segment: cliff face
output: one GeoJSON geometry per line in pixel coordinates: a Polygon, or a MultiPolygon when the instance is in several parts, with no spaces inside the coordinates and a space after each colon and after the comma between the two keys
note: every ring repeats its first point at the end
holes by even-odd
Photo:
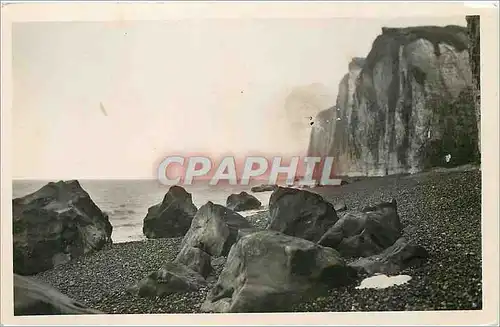
{"type": "Polygon", "coordinates": [[[295,87],[285,99],[285,111],[287,123],[290,129],[289,138],[302,149],[306,149],[308,145],[310,134],[310,125],[311,121],[308,117],[315,117],[323,110],[330,107],[335,101],[334,97],[326,86],[318,83],[304,85],[295,87]]]}
{"type": "Polygon", "coordinates": [[[477,123],[478,135],[478,148],[480,151],[480,118],[481,114],[480,97],[480,16],[476,15],[476,16],[466,16],[468,30],[469,34],[469,57],[471,66],[473,85],[472,83],[473,90],[473,94],[475,98],[475,107],[477,123]]]}
{"type": "Polygon", "coordinates": [[[345,75],[341,81],[336,102],[336,106],[322,111],[317,115],[313,121],[308,152],[308,156],[320,156],[333,155],[336,157],[347,148],[347,139],[342,131],[345,130],[344,123],[350,119],[352,112],[352,101],[356,80],[361,70],[365,60],[364,58],[353,58],[349,65],[349,72],[345,75]],[[334,143],[339,146],[334,147],[334,143]],[[337,130],[341,131],[340,134],[337,130]]]}
{"type": "Polygon", "coordinates": [[[337,117],[333,140],[323,134],[324,144],[317,140],[320,133],[313,134],[316,141],[311,143],[309,153],[316,153],[325,148],[325,144],[330,144],[328,151],[320,154],[336,157],[335,168],[337,174],[362,175],[380,175],[419,171],[429,166],[461,164],[473,160],[477,153],[477,127],[475,109],[472,94],[472,76],[468,50],[469,40],[466,28],[457,26],[436,27],[430,26],[404,28],[382,28],[382,34],[377,37],[366,60],[352,60],[349,71],[340,84],[337,105],[337,117]],[[446,163],[445,155],[451,155],[451,159],[446,163]],[[317,144],[322,144],[319,148],[311,148],[317,144]]]}

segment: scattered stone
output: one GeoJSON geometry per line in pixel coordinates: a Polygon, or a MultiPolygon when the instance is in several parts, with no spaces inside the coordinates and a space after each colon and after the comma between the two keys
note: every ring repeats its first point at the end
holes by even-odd
{"type": "Polygon", "coordinates": [[[101,312],[92,309],[79,302],[74,300],[63,294],[51,286],[35,279],[14,274],[13,276],[14,292],[14,316],[39,315],[90,314],[100,314],[101,312]]]}
{"type": "Polygon", "coordinates": [[[387,274],[397,274],[409,267],[416,267],[421,265],[429,256],[429,254],[425,248],[408,242],[404,237],[398,239],[395,243],[380,254],[365,258],[361,258],[351,263],[350,266],[361,272],[363,272],[371,275],[376,273],[387,274]]]}
{"type": "Polygon", "coordinates": [[[392,245],[402,235],[402,227],[397,210],[397,205],[395,199],[391,202],[384,202],[372,207],[367,207],[360,212],[348,212],[320,238],[318,244],[336,249],[345,257],[365,257],[380,253],[385,249],[392,245]]]}
{"type": "Polygon", "coordinates": [[[223,270],[216,284],[209,293],[201,308],[205,312],[273,312],[285,310],[293,303],[325,291],[330,287],[342,286],[352,283],[355,276],[355,271],[344,264],[343,260],[336,250],[319,246],[312,242],[270,230],[253,233],[242,238],[232,247],[223,270]]]}
{"type": "Polygon", "coordinates": [[[334,208],[332,204],[326,201],[318,194],[299,189],[279,187],[271,196],[269,202],[270,222],[267,228],[271,230],[278,231],[287,235],[298,237],[315,242],[317,242],[326,231],[337,222],[338,218],[334,208]]]}
{"type": "Polygon", "coordinates": [[[238,194],[231,194],[227,199],[226,203],[226,207],[234,211],[243,211],[257,209],[261,207],[262,203],[255,197],[243,191],[238,194]]]}
{"type": "Polygon", "coordinates": [[[77,180],[68,181],[50,182],[35,192],[20,198],[12,199],[13,221],[13,257],[14,272],[23,275],[29,275],[41,272],[85,254],[101,249],[107,244],[111,243],[112,228],[107,215],[102,212],[92,200],[89,195],[80,185],[77,180]]]}
{"type": "Polygon", "coordinates": [[[128,290],[131,294],[141,297],[162,297],[174,293],[184,293],[200,289],[205,283],[204,278],[198,273],[179,263],[167,263],[157,271],[151,273],[128,290]]]}
{"type": "Polygon", "coordinates": [[[184,236],[190,227],[191,222],[197,211],[196,207],[192,201],[192,195],[183,188],[179,186],[172,186],[166,194],[162,202],[149,208],[146,216],[143,222],[143,233],[148,238],[167,238],[184,236]]]}

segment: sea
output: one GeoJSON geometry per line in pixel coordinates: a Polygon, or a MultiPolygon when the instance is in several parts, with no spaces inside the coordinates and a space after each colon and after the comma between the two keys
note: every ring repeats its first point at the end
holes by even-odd
{"type": "MultiPolygon", "coordinates": [[[[148,208],[161,202],[170,187],[162,184],[155,180],[79,180],[80,184],[99,208],[108,214],[113,228],[112,237],[113,243],[118,243],[144,240],[145,237],[142,232],[143,220],[147,214],[148,208]]],[[[266,210],[272,192],[264,192],[254,193],[250,192],[250,187],[263,183],[256,181],[251,181],[249,185],[222,185],[212,186],[205,182],[191,185],[182,185],[192,196],[193,204],[199,208],[209,201],[218,204],[225,205],[227,197],[231,194],[246,191],[259,199],[263,206],[261,209],[240,212],[244,217],[266,210]]],[[[30,180],[14,180],[13,185],[13,199],[35,192],[50,181],[30,180]]]]}

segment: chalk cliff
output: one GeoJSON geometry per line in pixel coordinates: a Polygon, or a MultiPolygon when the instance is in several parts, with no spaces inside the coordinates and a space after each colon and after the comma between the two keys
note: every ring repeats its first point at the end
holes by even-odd
{"type": "MultiPolygon", "coordinates": [[[[326,128],[323,123],[313,129],[308,154],[335,156],[335,172],[340,175],[380,175],[419,171],[429,166],[462,164],[476,159],[477,153],[477,128],[475,107],[472,93],[473,83],[468,49],[469,41],[467,28],[458,26],[423,26],[403,28],[382,28],[382,34],[376,38],[366,59],[356,58],[349,64],[349,72],[340,82],[335,113],[335,126],[326,128]],[[451,160],[445,161],[446,155],[451,155],[451,160]]],[[[329,114],[322,112],[317,119],[321,122],[329,114]]]]}
{"type": "Polygon", "coordinates": [[[475,96],[475,107],[477,123],[478,133],[478,147],[480,151],[480,119],[481,115],[480,94],[480,16],[476,15],[474,16],[466,16],[468,30],[469,34],[470,43],[469,48],[469,57],[471,66],[473,85],[472,83],[474,98],[475,96]]]}

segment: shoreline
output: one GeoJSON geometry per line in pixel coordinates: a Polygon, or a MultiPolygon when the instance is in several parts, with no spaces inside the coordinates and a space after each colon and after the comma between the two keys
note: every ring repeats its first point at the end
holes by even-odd
{"type": "MultiPolygon", "coordinates": [[[[406,284],[385,289],[355,289],[356,285],[330,290],[324,296],[295,305],[288,312],[435,310],[478,310],[482,308],[481,243],[481,171],[477,169],[469,171],[428,172],[414,175],[392,176],[362,180],[339,187],[323,187],[308,189],[334,204],[340,201],[346,203],[348,209],[357,209],[378,201],[395,197],[398,202],[398,212],[404,227],[403,236],[416,241],[430,252],[430,259],[422,267],[408,269],[400,273],[409,275],[413,278],[406,284]]],[[[114,243],[97,252],[87,255],[33,276],[52,285],[67,295],[81,301],[90,307],[108,313],[201,313],[200,306],[207,293],[217,280],[221,265],[209,276],[207,285],[196,292],[169,295],[163,298],[148,299],[135,297],[127,293],[127,288],[177,255],[182,237],[176,238],[154,239],[114,243]]],[[[257,228],[265,228],[265,211],[245,217],[257,228]]]]}

